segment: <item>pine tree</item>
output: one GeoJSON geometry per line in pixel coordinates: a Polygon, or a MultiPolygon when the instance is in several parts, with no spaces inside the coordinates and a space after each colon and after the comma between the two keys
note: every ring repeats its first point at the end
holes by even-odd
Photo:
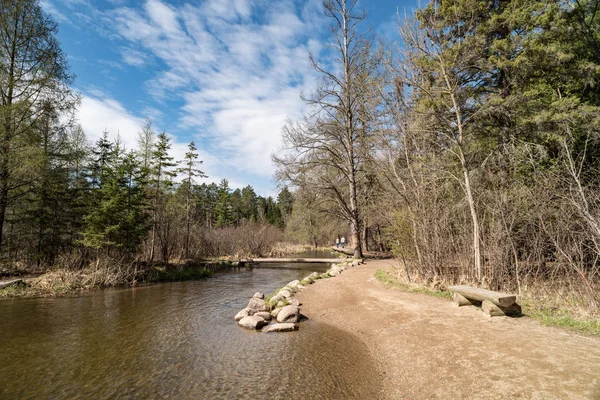
{"type": "Polygon", "coordinates": [[[242,189],[241,196],[241,209],[242,217],[247,220],[253,222],[257,220],[257,211],[258,205],[257,200],[257,196],[252,186],[248,185],[242,189]]]}
{"type": "MultiPolygon", "coordinates": [[[[163,223],[163,215],[167,199],[166,195],[172,187],[172,179],[177,173],[172,169],[178,165],[173,160],[175,158],[169,155],[169,151],[171,147],[170,139],[165,132],[161,132],[158,136],[152,153],[151,164],[151,184],[153,188],[153,192],[152,199],[153,203],[152,216],[152,223],[151,246],[150,261],[154,261],[154,255],[158,231],[163,223]]],[[[166,243],[163,243],[163,249],[164,251],[166,243]]],[[[165,254],[163,250],[163,258],[165,254]]]]}
{"type": "Polygon", "coordinates": [[[189,253],[190,230],[191,222],[193,189],[194,179],[197,178],[204,178],[208,176],[204,174],[205,173],[195,167],[203,163],[198,158],[197,149],[193,140],[188,146],[188,152],[186,152],[184,160],[182,160],[184,167],[180,168],[179,172],[184,174],[185,178],[180,188],[184,192],[185,198],[186,220],[186,228],[184,250],[186,259],[188,257],[189,253]]]}
{"type": "Polygon", "coordinates": [[[218,186],[217,195],[217,200],[215,210],[216,223],[215,224],[216,227],[224,227],[229,226],[233,223],[232,216],[232,209],[230,200],[231,196],[228,180],[222,179],[218,186]]]}

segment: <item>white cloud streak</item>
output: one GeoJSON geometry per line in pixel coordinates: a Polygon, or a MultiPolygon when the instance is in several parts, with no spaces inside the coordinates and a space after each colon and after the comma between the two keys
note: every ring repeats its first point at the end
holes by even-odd
{"type": "Polygon", "coordinates": [[[274,173],[269,155],[280,146],[280,131],[288,117],[297,118],[304,112],[304,105],[299,97],[301,91],[310,92],[314,81],[308,62],[308,52],[320,50],[316,37],[319,31],[318,0],[295,4],[292,0],[266,3],[243,0],[208,0],[198,6],[186,4],[176,7],[157,0],[149,0],[140,8],[118,8],[111,13],[116,32],[133,47],[146,51],[165,65],[146,85],[147,90],[159,101],[166,99],[184,99],[179,124],[181,129],[190,130],[203,139],[220,163],[242,174],[249,173],[269,178],[274,173]]]}

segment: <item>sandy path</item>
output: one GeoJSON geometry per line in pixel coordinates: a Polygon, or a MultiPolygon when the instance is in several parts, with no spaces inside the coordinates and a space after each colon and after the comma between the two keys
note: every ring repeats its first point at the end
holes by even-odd
{"type": "Polygon", "coordinates": [[[303,304],[302,311],[309,319],[329,324],[355,335],[364,342],[377,362],[381,385],[377,398],[388,399],[600,399],[600,338],[587,337],[556,328],[545,327],[528,318],[487,317],[474,307],[454,307],[450,301],[419,294],[406,293],[389,288],[372,278],[376,270],[389,268],[391,261],[371,261],[364,265],[349,269],[333,279],[319,280],[296,296],[303,304]]]}

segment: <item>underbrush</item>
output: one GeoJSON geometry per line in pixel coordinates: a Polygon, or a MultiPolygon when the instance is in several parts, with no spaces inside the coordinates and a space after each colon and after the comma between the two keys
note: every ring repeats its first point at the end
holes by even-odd
{"type": "Polygon", "coordinates": [[[0,298],[23,297],[42,297],[61,296],[73,294],[78,294],[94,290],[112,287],[127,286],[131,287],[141,284],[164,282],[194,280],[209,277],[215,272],[235,267],[234,263],[222,263],[198,264],[191,262],[183,264],[167,264],[157,263],[150,265],[139,263],[119,264],[118,260],[105,259],[96,261],[81,269],[69,268],[56,268],[45,273],[38,277],[26,279],[26,284],[10,286],[0,291],[0,298]]]}
{"type": "MultiPolygon", "coordinates": [[[[600,319],[589,312],[586,306],[577,302],[576,297],[570,297],[563,294],[552,296],[544,295],[548,290],[538,288],[523,293],[519,298],[518,302],[522,307],[523,314],[539,321],[544,325],[560,327],[587,334],[600,335],[600,319]]],[[[407,281],[405,274],[380,269],[375,272],[375,278],[388,286],[407,292],[425,294],[431,296],[450,299],[452,297],[451,293],[445,290],[445,285],[439,281],[435,281],[431,284],[441,289],[427,287],[425,282],[416,283],[407,281]]]]}

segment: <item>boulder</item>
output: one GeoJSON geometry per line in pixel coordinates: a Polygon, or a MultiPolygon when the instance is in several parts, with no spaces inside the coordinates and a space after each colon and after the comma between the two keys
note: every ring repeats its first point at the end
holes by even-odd
{"type": "Polygon", "coordinates": [[[260,292],[256,292],[253,296],[253,298],[264,299],[264,294],[260,292]]]}
{"type": "Polygon", "coordinates": [[[319,273],[315,272],[313,272],[304,279],[316,280],[319,275],[319,273]]]}
{"type": "Polygon", "coordinates": [[[300,284],[296,286],[298,287],[297,288],[300,290],[305,288],[305,286],[301,284],[300,284]]]}
{"type": "Polygon", "coordinates": [[[271,313],[272,318],[277,318],[277,316],[281,310],[283,308],[275,308],[271,313]]]}
{"type": "Polygon", "coordinates": [[[282,323],[295,323],[299,321],[300,315],[300,311],[298,307],[299,306],[289,305],[282,308],[282,309],[277,316],[277,322],[282,323]]]}
{"type": "Polygon", "coordinates": [[[257,298],[253,297],[254,298],[251,298],[246,308],[249,309],[249,314],[251,315],[257,312],[264,311],[268,311],[269,309],[264,300],[262,299],[257,298]]]}
{"type": "Polygon", "coordinates": [[[288,305],[289,304],[286,299],[285,303],[284,301],[280,301],[276,304],[276,308],[282,308],[288,305]]]}
{"type": "Polygon", "coordinates": [[[298,307],[302,305],[299,300],[298,300],[294,298],[289,300],[289,304],[294,306],[298,307]]]}
{"type": "Polygon", "coordinates": [[[293,281],[292,281],[285,286],[293,287],[292,288],[297,286],[300,282],[299,280],[295,280],[293,281]]]}
{"type": "Polygon", "coordinates": [[[292,292],[286,289],[282,289],[275,295],[270,299],[270,303],[272,304],[276,304],[281,301],[287,299],[292,296],[292,292]]]}
{"type": "Polygon", "coordinates": [[[238,321],[238,325],[245,328],[250,329],[259,329],[268,324],[263,318],[256,316],[247,316],[249,317],[245,317],[238,321]]]}
{"type": "Polygon", "coordinates": [[[249,309],[244,309],[242,310],[236,314],[235,318],[234,316],[235,321],[238,321],[245,317],[246,317],[250,316],[249,311],[249,309]]]}
{"type": "Polygon", "coordinates": [[[254,315],[262,318],[266,321],[270,321],[272,318],[272,316],[270,312],[262,311],[254,314],[254,315]]]}
{"type": "Polygon", "coordinates": [[[269,325],[263,328],[261,332],[285,332],[294,331],[298,329],[298,326],[294,323],[277,323],[275,324],[269,325]]]}
{"type": "Polygon", "coordinates": [[[352,266],[354,267],[359,265],[359,261],[356,260],[352,262],[352,266]]]}

